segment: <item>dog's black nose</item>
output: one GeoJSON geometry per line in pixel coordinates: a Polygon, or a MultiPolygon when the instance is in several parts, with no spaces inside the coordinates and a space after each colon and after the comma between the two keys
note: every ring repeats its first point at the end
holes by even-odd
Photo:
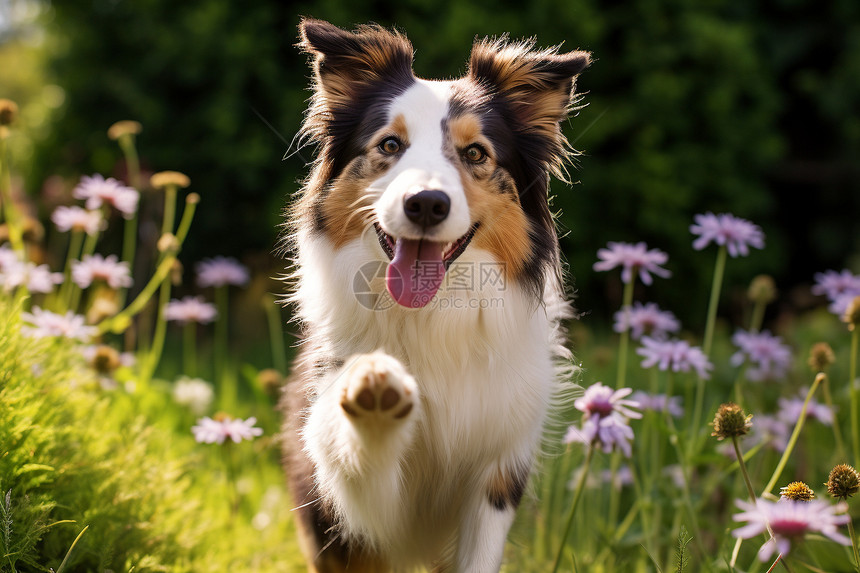
{"type": "Polygon", "coordinates": [[[408,219],[424,228],[433,226],[438,224],[447,218],[450,210],[450,199],[448,195],[442,191],[436,190],[424,190],[407,197],[404,202],[404,212],[408,219]]]}

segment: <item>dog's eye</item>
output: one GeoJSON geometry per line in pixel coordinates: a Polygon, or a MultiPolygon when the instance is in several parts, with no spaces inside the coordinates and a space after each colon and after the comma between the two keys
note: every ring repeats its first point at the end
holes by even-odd
{"type": "Polygon", "coordinates": [[[380,150],[384,153],[388,155],[393,155],[397,153],[401,150],[402,146],[401,142],[397,138],[393,137],[388,137],[378,146],[380,150]]]}
{"type": "Polygon", "coordinates": [[[481,146],[476,144],[472,144],[464,150],[463,154],[463,158],[467,161],[471,163],[477,164],[482,162],[486,159],[487,155],[481,146]]]}

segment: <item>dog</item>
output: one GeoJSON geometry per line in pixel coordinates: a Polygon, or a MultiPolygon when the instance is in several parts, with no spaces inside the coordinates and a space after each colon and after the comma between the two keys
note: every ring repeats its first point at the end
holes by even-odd
{"type": "Polygon", "coordinates": [[[300,135],[317,146],[317,155],[299,197],[288,213],[288,241],[294,257],[295,281],[291,294],[301,334],[300,350],[283,396],[285,467],[297,510],[300,541],[311,570],[320,573],[406,571],[427,567],[435,572],[485,573],[500,570],[506,537],[540,447],[543,428],[564,384],[559,369],[571,362],[562,321],[572,313],[564,292],[555,223],[548,201],[549,174],[560,175],[572,151],[559,126],[575,106],[575,79],[591,63],[588,52],[536,48],[533,40],[484,39],[474,44],[465,77],[447,82],[418,79],[412,71],[413,47],[403,34],[371,24],[349,31],[309,17],[300,23],[300,46],[312,62],[313,93],[300,135]]]}

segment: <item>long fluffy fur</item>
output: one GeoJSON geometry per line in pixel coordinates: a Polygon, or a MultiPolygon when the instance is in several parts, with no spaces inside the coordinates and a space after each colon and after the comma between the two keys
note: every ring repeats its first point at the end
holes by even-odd
{"type": "MultiPolygon", "coordinates": [[[[372,25],[349,33],[319,20],[303,21],[300,47],[311,56],[315,90],[302,132],[319,150],[301,196],[289,214],[287,242],[295,258],[292,295],[302,336],[300,356],[285,395],[285,464],[299,511],[305,549],[313,571],[407,571],[425,565],[440,571],[498,572],[504,540],[537,453],[543,429],[572,369],[563,323],[571,312],[563,294],[556,234],[547,198],[549,173],[559,172],[568,154],[559,123],[570,111],[575,76],[591,61],[585,52],[560,53],[558,49],[536,50],[532,41],[483,40],[474,47],[466,77],[452,82],[427,82],[411,75],[412,47],[403,36],[372,25]],[[446,284],[427,308],[371,308],[354,288],[370,267],[388,264],[376,229],[409,228],[397,208],[408,191],[402,181],[411,177],[409,185],[440,186],[451,196],[452,214],[438,230],[461,235],[472,225],[475,237],[455,262],[473,269],[501,266],[502,289],[498,282],[457,290],[446,284]],[[378,141],[393,133],[403,141],[404,153],[392,157],[378,151],[378,141]],[[461,153],[473,138],[489,155],[481,164],[467,162],[461,153]],[[456,217],[467,217],[467,226],[455,231],[456,217]],[[503,227],[492,223],[500,217],[508,217],[503,227]]],[[[369,297],[385,296],[384,288],[371,283],[369,297]]]]}

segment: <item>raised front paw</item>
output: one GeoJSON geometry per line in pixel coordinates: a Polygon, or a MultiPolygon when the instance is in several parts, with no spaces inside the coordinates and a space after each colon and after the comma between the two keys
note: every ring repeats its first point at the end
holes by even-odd
{"type": "Polygon", "coordinates": [[[412,412],[417,395],[417,389],[415,381],[398,360],[381,352],[356,357],[344,373],[345,380],[340,403],[344,411],[354,420],[403,420],[412,412]]]}

